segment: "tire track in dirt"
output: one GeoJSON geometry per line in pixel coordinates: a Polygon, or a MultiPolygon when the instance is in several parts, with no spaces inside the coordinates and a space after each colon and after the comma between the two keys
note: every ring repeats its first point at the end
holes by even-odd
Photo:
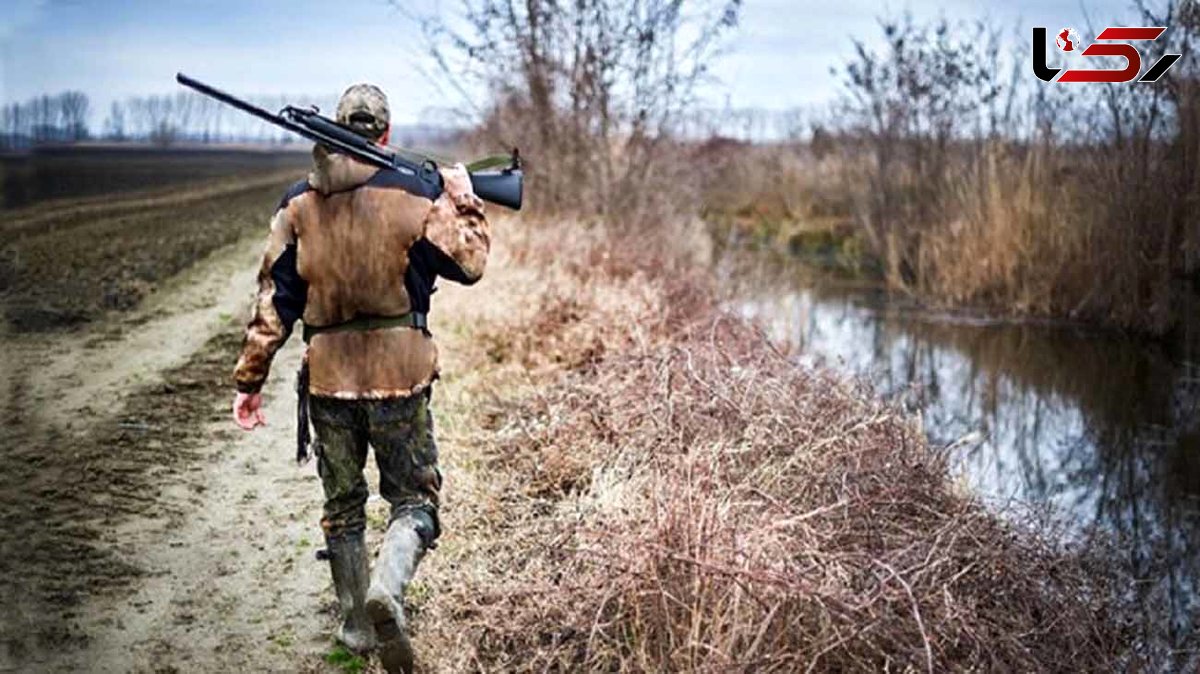
{"type": "Polygon", "coordinates": [[[187,411],[174,445],[185,452],[180,473],[163,480],[153,500],[158,513],[132,512],[111,529],[111,540],[144,571],[125,592],[102,597],[83,606],[77,621],[88,637],[85,650],[47,662],[48,669],[111,672],[327,671],[322,658],[329,649],[333,610],[327,567],[313,558],[320,545],[320,488],[312,464],[298,468],[292,463],[295,402],[290,388],[302,348],[299,342],[288,345],[277,358],[274,374],[264,392],[269,426],[250,435],[235,429],[229,418],[229,363],[239,344],[241,321],[231,321],[179,372],[204,381],[198,390],[171,392],[187,411]]]}
{"type": "MultiPolygon", "coordinates": [[[[169,487],[167,494],[191,488],[194,492],[188,514],[169,528],[156,531],[133,520],[125,526],[137,540],[139,562],[152,571],[138,579],[138,588],[129,595],[95,603],[83,616],[90,636],[85,661],[97,671],[185,671],[340,672],[324,660],[332,648],[336,605],[326,564],[314,560],[314,551],[323,545],[320,523],[322,493],[313,465],[293,466],[295,403],[292,387],[303,346],[295,339],[280,352],[263,393],[269,426],[251,433],[233,431],[227,416],[228,389],[219,392],[215,418],[192,427],[204,454],[192,487],[169,487]]],[[[431,325],[439,344],[444,375],[432,397],[446,482],[446,517],[458,526],[427,561],[429,577],[438,583],[424,583],[424,569],[415,588],[418,631],[422,588],[431,588],[453,576],[464,551],[475,551],[472,540],[483,523],[473,502],[488,487],[472,467],[479,463],[470,437],[479,432],[473,385],[480,375],[467,366],[481,358],[478,346],[470,344],[472,322],[491,313],[478,311],[480,286],[468,289],[447,284],[439,294],[431,325]]],[[[373,461],[368,461],[368,478],[373,496],[368,505],[368,545],[374,552],[381,541],[387,516],[387,505],[378,499],[378,475],[373,461]]],[[[82,662],[76,658],[54,663],[66,670],[82,662]]],[[[442,671],[441,662],[426,662],[421,671],[442,671]]],[[[234,348],[213,341],[209,346],[231,354],[234,348]]],[[[366,665],[369,672],[380,671],[372,658],[366,665]]],[[[427,650],[422,658],[446,656],[427,650]]]]}

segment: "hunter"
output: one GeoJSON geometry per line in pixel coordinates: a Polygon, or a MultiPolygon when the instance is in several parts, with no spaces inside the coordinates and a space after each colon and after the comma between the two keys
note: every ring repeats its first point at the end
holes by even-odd
{"type": "MultiPolygon", "coordinates": [[[[342,621],[337,637],[348,649],[362,653],[377,647],[388,672],[411,671],[413,657],[403,608],[403,594],[425,552],[433,548],[440,533],[439,494],[442,484],[429,405],[432,383],[438,376],[437,352],[426,322],[437,277],[469,285],[481,279],[490,246],[490,228],[463,166],[442,169],[443,193],[432,202],[401,172],[378,169],[317,144],[311,174],[288,191],[275,211],[258,279],[258,294],[234,374],[237,390],[233,411],[237,424],[248,431],[263,423],[261,390],[273,358],[300,319],[307,347],[300,381],[301,413],[310,415],[318,470],[324,489],[323,529],[342,621]],[[380,493],[390,506],[389,524],[372,574],[364,541],[368,486],[363,474],[369,446],[373,448],[380,475],[380,493]]],[[[336,121],[375,142],[387,143],[391,119],[386,95],[376,86],[356,83],[341,96],[336,121]]]]}

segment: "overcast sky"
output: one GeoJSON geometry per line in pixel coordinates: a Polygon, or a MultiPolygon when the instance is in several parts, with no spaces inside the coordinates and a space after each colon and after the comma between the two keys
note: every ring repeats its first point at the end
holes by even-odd
{"type": "MultiPolygon", "coordinates": [[[[175,91],[174,72],[182,71],[235,92],[271,94],[304,93],[336,95],[353,81],[372,81],[382,86],[391,98],[394,122],[413,122],[429,106],[454,105],[416,67],[421,47],[412,27],[384,0],[292,0],[271,2],[247,0],[173,0],[166,2],[119,0],[3,0],[0,21],[0,101],[20,101],[40,93],[79,88],[90,96],[97,123],[113,98],[175,91]]],[[[704,92],[711,104],[781,110],[799,106],[819,106],[836,96],[837,82],[828,72],[847,58],[852,38],[878,40],[877,16],[883,12],[910,11],[917,19],[986,17],[1000,25],[1025,34],[1034,25],[1083,28],[1116,18],[1132,18],[1129,0],[1018,0],[983,2],[960,0],[909,0],[905,2],[746,0],[741,25],[728,53],[715,69],[719,82],[704,92]]],[[[443,10],[451,12],[457,3],[447,2],[443,10]]],[[[435,7],[437,0],[422,0],[422,4],[435,7]]]]}

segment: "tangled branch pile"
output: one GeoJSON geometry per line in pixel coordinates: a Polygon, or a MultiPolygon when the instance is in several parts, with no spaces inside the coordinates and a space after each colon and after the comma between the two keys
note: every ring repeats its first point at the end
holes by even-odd
{"type": "Polygon", "coordinates": [[[493,538],[485,544],[488,568],[464,572],[442,597],[452,619],[424,627],[467,651],[464,667],[502,671],[679,671],[921,670],[1092,671],[1128,664],[1128,638],[1117,620],[1110,576],[1096,565],[994,516],[953,486],[943,456],[928,446],[910,419],[853,382],[798,366],[750,326],[717,312],[708,281],[655,272],[660,265],[616,270],[601,261],[639,259],[647,249],[643,241],[627,249],[616,234],[566,243],[543,231],[520,243],[515,258],[542,270],[541,322],[527,330],[531,316],[514,315],[510,324],[484,329],[490,355],[518,376],[529,371],[528,394],[515,401],[497,396],[488,436],[487,473],[506,483],[493,538]],[[597,261],[590,267],[565,268],[563,259],[597,261]]]}

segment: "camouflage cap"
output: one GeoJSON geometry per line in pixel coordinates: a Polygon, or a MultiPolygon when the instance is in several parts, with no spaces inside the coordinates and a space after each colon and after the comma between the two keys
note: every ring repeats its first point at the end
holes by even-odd
{"type": "Polygon", "coordinates": [[[342,95],[338,103],[336,117],[337,122],[354,130],[362,135],[375,139],[382,137],[387,131],[390,121],[390,113],[387,98],[383,91],[374,85],[361,83],[350,86],[342,95]]]}

